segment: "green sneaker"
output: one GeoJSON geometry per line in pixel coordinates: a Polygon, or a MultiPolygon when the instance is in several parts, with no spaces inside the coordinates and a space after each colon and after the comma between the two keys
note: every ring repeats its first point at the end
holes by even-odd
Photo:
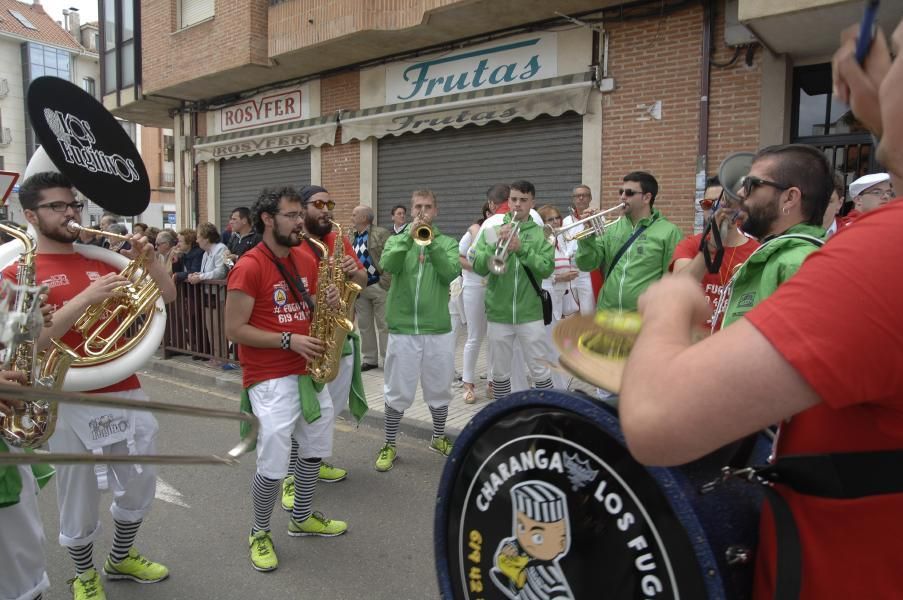
{"type": "Polygon", "coordinates": [[[261,572],[266,572],[275,570],[278,565],[278,560],[275,551],[274,545],[269,531],[260,531],[249,537],[250,559],[253,568],[261,572]]]}
{"type": "Polygon", "coordinates": [[[294,477],[290,475],[283,480],[281,504],[283,509],[290,512],[293,508],[294,500],[294,477]]]}
{"type": "Polygon", "coordinates": [[[387,443],[383,447],[379,452],[375,465],[375,469],[381,472],[385,472],[393,468],[397,453],[395,446],[387,443]]]}
{"type": "Polygon", "coordinates": [[[432,437],[430,445],[430,449],[447,457],[451,453],[453,446],[452,442],[448,438],[448,437],[444,435],[439,437],[432,437]]]}
{"type": "Polygon", "coordinates": [[[74,600],[107,600],[101,583],[100,577],[96,569],[93,568],[68,581],[74,600]]]}
{"type": "Polygon", "coordinates": [[[319,480],[328,483],[338,482],[344,480],[347,476],[347,470],[339,468],[322,461],[319,470],[319,480]]]}
{"type": "Polygon", "coordinates": [[[288,535],[293,537],[308,536],[334,537],[345,533],[348,527],[346,522],[342,521],[327,519],[321,512],[315,512],[302,523],[297,523],[294,519],[290,519],[288,530],[288,535]]]}
{"type": "Polygon", "coordinates": [[[161,564],[149,560],[140,554],[133,546],[129,551],[127,557],[120,563],[112,563],[108,556],[103,567],[103,571],[107,578],[112,580],[127,579],[140,583],[155,583],[166,579],[169,574],[168,568],[161,564]]]}

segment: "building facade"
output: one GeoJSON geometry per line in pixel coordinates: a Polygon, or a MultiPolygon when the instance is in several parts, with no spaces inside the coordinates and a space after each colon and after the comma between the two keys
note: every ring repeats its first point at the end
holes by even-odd
{"type": "MultiPolygon", "coordinates": [[[[212,222],[223,227],[235,206],[250,206],[263,186],[318,184],[326,186],[338,202],[337,219],[345,225],[358,202],[374,207],[378,221],[386,223],[392,205],[407,204],[414,189],[430,188],[439,195],[441,229],[458,236],[479,214],[488,186],[523,178],[535,182],[538,203],[551,203],[566,211],[573,185],[588,183],[602,208],[616,204],[620,179],[631,170],[648,170],[660,180],[657,208],[688,233],[699,224],[697,204],[706,175],[714,174],[725,155],[798,140],[824,148],[838,172],[850,179],[875,167],[869,136],[863,134],[847,108],[831,99],[829,61],[842,27],[858,20],[862,3],[844,0],[658,0],[646,3],[591,0],[384,0],[379,2],[288,0],[266,2],[198,0],[164,3],[147,0],[102,0],[103,101],[117,116],[173,130],[175,212],[180,223],[212,222]],[[818,32],[799,36],[812,23],[819,23],[818,32]]],[[[903,6],[882,10],[882,25],[890,27],[903,16],[903,6]]]]}

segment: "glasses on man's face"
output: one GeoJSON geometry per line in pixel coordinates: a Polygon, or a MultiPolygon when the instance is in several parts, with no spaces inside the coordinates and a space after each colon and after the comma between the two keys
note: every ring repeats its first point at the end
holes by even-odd
{"type": "Polygon", "coordinates": [[[302,219],[302,213],[296,211],[294,212],[284,213],[278,212],[274,214],[284,217],[290,220],[296,221],[302,219]]]}
{"type": "Polygon", "coordinates": [[[332,200],[326,201],[321,200],[317,199],[318,200],[312,200],[308,202],[309,205],[313,205],[315,207],[319,210],[326,208],[331,211],[335,208],[336,203],[332,200]]]}
{"type": "Polygon", "coordinates": [[[789,190],[792,186],[788,186],[775,182],[763,179],[758,177],[747,175],[741,179],[740,185],[747,197],[750,196],[755,189],[762,186],[768,186],[783,191],[789,190]]]}
{"type": "Polygon", "coordinates": [[[621,188],[617,191],[620,197],[622,195],[628,198],[632,197],[635,195],[641,195],[644,193],[640,190],[637,190],[621,188]]]}
{"type": "Polygon", "coordinates": [[[716,198],[703,198],[699,203],[702,210],[711,210],[714,205],[718,199],[716,198]]]}
{"type": "Polygon", "coordinates": [[[895,192],[893,188],[888,189],[874,189],[863,192],[861,195],[873,195],[879,197],[893,198],[895,196],[895,192]]]}
{"type": "Polygon", "coordinates": [[[62,213],[66,212],[67,209],[71,209],[75,212],[80,212],[84,207],[84,203],[76,201],[76,202],[69,203],[61,201],[58,201],[35,206],[38,208],[49,208],[55,212],[62,213]]]}
{"type": "Polygon", "coordinates": [[[576,193],[571,196],[575,199],[578,199],[591,198],[591,194],[585,193],[576,193]]]}

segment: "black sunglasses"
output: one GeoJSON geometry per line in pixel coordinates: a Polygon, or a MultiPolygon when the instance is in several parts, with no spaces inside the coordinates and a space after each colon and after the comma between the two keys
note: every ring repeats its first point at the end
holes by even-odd
{"type": "Polygon", "coordinates": [[[784,192],[794,186],[788,186],[775,182],[763,179],[753,176],[747,175],[741,179],[738,187],[743,189],[746,195],[749,196],[757,187],[764,186],[768,186],[784,192]]]}
{"type": "Polygon", "coordinates": [[[645,192],[638,190],[626,189],[620,188],[618,191],[619,196],[622,195],[629,198],[637,194],[641,195],[645,192]]]}

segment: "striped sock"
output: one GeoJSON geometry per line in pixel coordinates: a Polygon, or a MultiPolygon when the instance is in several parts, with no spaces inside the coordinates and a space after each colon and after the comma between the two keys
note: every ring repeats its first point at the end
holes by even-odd
{"type": "Polygon", "coordinates": [[[400,422],[404,412],[399,412],[387,405],[385,405],[385,425],[386,443],[395,447],[398,432],[400,427],[400,422]]]}
{"type": "Polygon", "coordinates": [[[511,392],[511,383],[509,378],[505,380],[493,380],[493,400],[498,400],[510,394],[511,392]]]}
{"type": "Polygon", "coordinates": [[[261,531],[270,531],[270,521],[273,508],[279,493],[279,480],[266,478],[256,472],[252,481],[251,492],[254,510],[254,524],[250,534],[253,535],[261,531]]]}
{"type": "Polygon", "coordinates": [[[115,528],[114,531],[113,545],[109,557],[112,563],[117,564],[123,561],[127,556],[129,551],[133,544],[142,521],[132,522],[125,522],[114,519],[115,528]]]}
{"type": "Polygon", "coordinates": [[[309,518],[312,512],[312,501],[317,482],[319,475],[319,469],[321,462],[321,458],[302,458],[297,463],[294,473],[295,502],[292,511],[292,519],[299,524],[309,518]]]}
{"type": "Polygon", "coordinates": [[[75,562],[76,574],[79,575],[88,571],[94,568],[93,561],[93,543],[88,543],[90,544],[76,547],[67,547],[71,559],[75,562]]]}
{"type": "Polygon", "coordinates": [[[288,469],[289,473],[294,473],[299,457],[299,444],[296,439],[292,435],[291,440],[291,444],[290,461],[288,469]]]}
{"type": "Polygon", "coordinates": [[[430,406],[429,409],[432,417],[433,429],[432,434],[433,438],[438,438],[444,435],[446,421],[448,416],[448,406],[440,408],[434,408],[430,406]]]}
{"type": "Polygon", "coordinates": [[[542,380],[534,383],[534,389],[549,389],[553,388],[553,383],[551,378],[547,378],[549,379],[542,380]]]}

